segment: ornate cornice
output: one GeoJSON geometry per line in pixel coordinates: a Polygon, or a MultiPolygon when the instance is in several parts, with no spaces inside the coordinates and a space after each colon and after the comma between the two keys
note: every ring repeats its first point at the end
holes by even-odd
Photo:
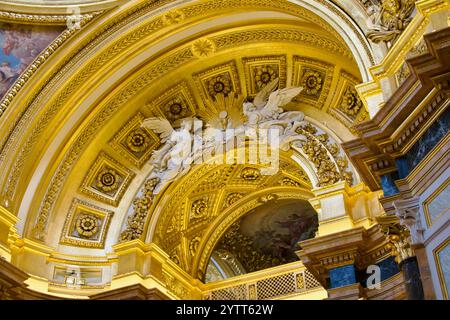
{"type": "Polygon", "coordinates": [[[365,177],[366,181],[372,190],[376,190],[380,188],[378,175],[395,170],[394,159],[406,153],[409,149],[420,137],[427,128],[431,126],[436,117],[445,110],[449,103],[449,92],[448,88],[450,65],[447,56],[450,34],[450,27],[424,36],[429,51],[406,60],[411,72],[402,85],[372,119],[353,126],[361,138],[344,143],[343,146],[355,165],[365,177]]]}
{"type": "Polygon", "coordinates": [[[354,265],[360,270],[365,269],[368,265],[376,263],[392,255],[392,251],[388,240],[382,231],[380,225],[377,224],[368,229],[361,227],[312,239],[301,241],[298,245],[302,248],[296,253],[311,273],[326,287],[327,279],[329,270],[346,265],[354,265]]]}
{"type": "MultiPolygon", "coordinates": [[[[47,15],[31,14],[11,12],[6,11],[2,11],[0,6],[0,21],[4,21],[23,24],[30,24],[37,25],[35,24],[50,25],[55,25],[66,26],[69,22],[72,17],[70,13],[63,15],[47,15]]],[[[79,17],[80,21],[88,21],[104,12],[102,11],[98,11],[96,12],[82,14],[81,13],[79,17]]]]}

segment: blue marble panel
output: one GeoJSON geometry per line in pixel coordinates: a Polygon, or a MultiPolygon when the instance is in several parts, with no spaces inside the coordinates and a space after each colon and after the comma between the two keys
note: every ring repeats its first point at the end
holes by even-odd
{"type": "Polygon", "coordinates": [[[399,179],[399,176],[397,172],[392,172],[381,176],[381,184],[383,191],[385,197],[391,196],[396,194],[400,192],[399,191],[394,181],[399,179]]]}
{"type": "Polygon", "coordinates": [[[407,177],[410,171],[410,169],[407,158],[405,157],[401,157],[396,159],[396,163],[398,171],[399,179],[402,179],[407,177]]]}
{"type": "MultiPolygon", "coordinates": [[[[380,281],[383,281],[388,279],[400,272],[400,268],[398,264],[396,262],[394,257],[389,257],[376,264],[380,269],[380,281]]],[[[368,272],[368,271],[369,270],[365,269],[358,272],[358,277],[362,286],[362,287],[366,288],[367,286],[367,281],[370,276],[373,275],[373,270],[372,272],[368,272]]]]}
{"type": "Polygon", "coordinates": [[[396,262],[394,257],[390,257],[386,259],[376,264],[376,265],[380,267],[381,275],[381,281],[388,279],[393,276],[400,272],[400,268],[396,262]]]}
{"type": "Polygon", "coordinates": [[[448,132],[450,127],[450,112],[448,108],[444,113],[439,116],[439,117],[422,136],[413,146],[406,155],[406,158],[410,171],[418,165],[419,163],[433,148],[448,132]]]}
{"type": "Polygon", "coordinates": [[[406,297],[407,300],[424,300],[424,294],[423,287],[420,275],[420,271],[416,257],[409,257],[401,262],[400,265],[401,270],[402,270],[405,281],[406,297]]]}
{"type": "Polygon", "coordinates": [[[332,269],[329,270],[330,282],[330,288],[335,288],[350,285],[356,283],[356,278],[355,269],[354,265],[348,265],[344,266],[332,269]]]}

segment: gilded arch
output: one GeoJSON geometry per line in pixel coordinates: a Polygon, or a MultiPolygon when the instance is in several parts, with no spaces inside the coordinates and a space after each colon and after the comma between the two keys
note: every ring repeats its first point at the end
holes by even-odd
{"type": "MultiPolygon", "coordinates": [[[[15,119],[2,128],[2,151],[0,158],[6,170],[2,171],[2,198],[8,199],[21,221],[18,226],[20,235],[33,238],[59,250],[68,251],[67,247],[60,243],[60,232],[47,234],[49,223],[62,233],[71,204],[67,199],[80,197],[115,213],[101,254],[105,255],[117,241],[125,214],[144,178],[143,172],[149,169],[147,165],[137,169],[108,146],[115,133],[124,127],[124,122],[140,112],[147,116],[154,111],[149,103],[169,87],[163,83],[175,83],[176,76],[170,74],[170,70],[181,70],[190,66],[197,72],[203,72],[202,64],[221,65],[227,61],[223,57],[243,44],[250,45],[235,57],[241,91],[246,92],[246,76],[241,58],[255,58],[251,52],[263,42],[277,47],[278,55],[287,55],[286,82],[291,85],[294,78],[294,61],[299,67],[306,63],[309,67],[332,73],[326,89],[339,88],[339,96],[325,95],[322,109],[313,103],[303,106],[307,115],[312,118],[321,114],[341,142],[354,136],[346,127],[354,118],[338,124],[326,109],[338,105],[346,85],[354,85],[361,81],[360,72],[368,69],[359,67],[345,41],[321,18],[298,5],[281,1],[229,1],[229,5],[236,7],[237,14],[230,16],[227,8],[218,8],[213,1],[175,4],[169,2],[142,2],[119,8],[95,19],[74,38],[67,34],[56,42],[55,51],[44,53],[41,64],[35,73],[30,73],[4,102],[4,117],[15,119]],[[131,169],[136,176],[116,206],[104,203],[98,198],[86,198],[79,188],[91,169],[91,164],[102,161],[102,152],[131,169]],[[199,39],[214,42],[213,51],[205,57],[199,58],[194,46],[199,39]],[[256,12],[251,17],[256,26],[252,27],[243,20],[250,17],[242,13],[250,8],[256,12]],[[299,47],[304,50],[306,57],[294,53],[299,47]],[[205,12],[214,13],[214,19],[203,16],[205,12]],[[220,23],[220,27],[212,26],[212,21],[220,23]],[[322,61],[333,55],[333,61],[322,61]],[[270,23],[263,22],[271,16],[270,23]],[[18,100],[27,102],[21,105],[18,100]]],[[[81,255],[98,254],[85,247],[75,249],[81,255]]],[[[268,57],[272,48],[261,48],[259,56],[268,57]]],[[[203,103],[203,97],[198,93],[194,93],[195,103],[203,103]]]]}

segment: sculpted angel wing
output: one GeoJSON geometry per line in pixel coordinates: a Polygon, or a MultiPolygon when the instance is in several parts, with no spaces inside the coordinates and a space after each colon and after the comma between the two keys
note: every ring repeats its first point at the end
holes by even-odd
{"type": "Polygon", "coordinates": [[[149,129],[155,132],[160,135],[161,141],[161,143],[165,143],[170,137],[174,130],[170,123],[167,119],[159,117],[152,117],[144,120],[141,126],[149,129]]]}
{"type": "Polygon", "coordinates": [[[255,97],[253,103],[258,109],[263,108],[267,102],[271,93],[277,88],[279,82],[279,78],[276,78],[266,85],[255,97]]]}
{"type": "Polygon", "coordinates": [[[279,90],[275,93],[277,93],[276,97],[273,93],[273,97],[269,97],[269,101],[270,103],[272,98],[277,101],[279,107],[283,106],[292,101],[292,99],[296,97],[303,89],[303,87],[290,87],[292,88],[287,88],[279,90]]]}
{"type": "Polygon", "coordinates": [[[401,5],[400,11],[402,15],[402,16],[406,17],[405,18],[410,16],[415,7],[415,0],[402,0],[400,1],[401,5]]]}
{"type": "Polygon", "coordinates": [[[276,91],[271,94],[267,103],[262,112],[266,116],[270,116],[275,113],[279,112],[279,108],[287,104],[304,89],[301,87],[293,87],[289,88],[281,89],[276,91]]]}

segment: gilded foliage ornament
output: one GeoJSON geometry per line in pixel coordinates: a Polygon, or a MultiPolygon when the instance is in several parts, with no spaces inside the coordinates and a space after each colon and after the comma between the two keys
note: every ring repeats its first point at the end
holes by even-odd
{"type": "Polygon", "coordinates": [[[60,244],[80,247],[93,248],[103,248],[110,222],[114,212],[101,208],[79,199],[74,198],[70,210],[66,217],[60,240],[60,244]]]}
{"type": "Polygon", "coordinates": [[[90,238],[98,233],[99,229],[98,222],[97,218],[93,215],[85,214],[87,215],[80,215],[77,220],[76,223],[76,230],[80,236],[87,238],[90,238]]]}
{"type": "Polygon", "coordinates": [[[255,84],[257,89],[259,90],[266,86],[269,83],[278,77],[277,65],[265,65],[263,66],[257,66],[254,71],[255,73],[255,84]]]}
{"type": "Polygon", "coordinates": [[[323,78],[322,74],[317,71],[310,69],[309,69],[304,73],[302,81],[302,86],[304,87],[304,91],[307,95],[316,96],[320,95],[321,90],[323,86],[323,78]]]}
{"type": "Polygon", "coordinates": [[[300,183],[294,180],[287,177],[284,177],[280,182],[281,185],[287,186],[300,187],[301,185],[300,183]]]}
{"type": "Polygon", "coordinates": [[[242,193],[231,193],[227,195],[225,199],[224,206],[226,208],[230,206],[242,198],[245,195],[242,193]]]}
{"type": "Polygon", "coordinates": [[[181,22],[184,20],[185,16],[183,12],[179,10],[176,10],[169,12],[162,17],[162,21],[165,26],[167,26],[180,23],[181,22]]]}
{"type": "Polygon", "coordinates": [[[405,80],[409,77],[411,73],[409,68],[407,64],[405,63],[403,63],[399,70],[396,72],[395,76],[397,81],[397,85],[399,86],[402,85],[405,80]]]}
{"type": "Polygon", "coordinates": [[[328,134],[318,132],[317,128],[308,123],[301,127],[297,128],[297,133],[303,134],[307,137],[307,141],[302,146],[303,151],[316,168],[319,181],[319,186],[325,186],[330,185],[342,180],[346,180],[351,186],[353,183],[353,173],[347,170],[348,168],[348,160],[343,156],[339,156],[339,151],[338,146],[334,143],[330,143],[328,134]]]}
{"type": "Polygon", "coordinates": [[[206,198],[202,199],[200,199],[193,201],[191,209],[192,217],[196,219],[202,218],[206,216],[208,211],[208,199],[206,198]]]}
{"type": "Polygon", "coordinates": [[[149,141],[150,139],[147,133],[141,128],[137,128],[137,129],[132,131],[128,135],[126,139],[126,144],[129,149],[133,152],[136,153],[140,153],[146,150],[149,146],[149,141]]]}
{"type": "Polygon", "coordinates": [[[159,182],[159,178],[153,178],[146,181],[144,187],[144,191],[142,196],[135,199],[133,203],[133,214],[128,218],[127,223],[127,228],[121,233],[120,238],[120,242],[128,241],[140,238],[143,233],[145,223],[150,207],[152,204],[154,197],[153,191],[159,182]]]}
{"type": "Polygon", "coordinates": [[[104,192],[108,192],[115,191],[119,188],[119,184],[120,178],[119,174],[113,169],[104,169],[97,175],[96,182],[96,187],[104,192]]]}
{"type": "Polygon", "coordinates": [[[191,256],[194,257],[196,253],[201,240],[201,238],[200,236],[196,236],[190,241],[189,246],[189,251],[191,256]]]}
{"type": "Polygon", "coordinates": [[[351,117],[355,117],[361,109],[362,107],[362,102],[359,97],[357,91],[353,88],[349,86],[346,91],[342,99],[341,103],[339,107],[345,114],[351,117]]]}
{"type": "Polygon", "coordinates": [[[207,82],[208,93],[209,93],[211,97],[215,97],[218,94],[222,94],[226,97],[233,89],[230,77],[228,73],[224,73],[226,74],[221,74],[212,78],[208,79],[207,82]]]}
{"type": "Polygon", "coordinates": [[[171,254],[170,258],[175,264],[180,265],[181,263],[179,256],[176,254],[172,255],[171,254]]]}
{"type": "Polygon", "coordinates": [[[215,52],[216,48],[214,42],[208,39],[200,39],[196,41],[192,44],[191,50],[192,52],[196,57],[201,58],[210,56],[215,52]]]}
{"type": "Polygon", "coordinates": [[[186,117],[190,115],[190,110],[185,101],[180,97],[173,97],[175,98],[169,100],[163,107],[163,111],[168,120],[173,121],[186,117]]]}
{"type": "Polygon", "coordinates": [[[241,172],[241,178],[247,181],[254,181],[258,180],[261,176],[259,169],[250,167],[246,168],[244,168],[241,172]]]}

